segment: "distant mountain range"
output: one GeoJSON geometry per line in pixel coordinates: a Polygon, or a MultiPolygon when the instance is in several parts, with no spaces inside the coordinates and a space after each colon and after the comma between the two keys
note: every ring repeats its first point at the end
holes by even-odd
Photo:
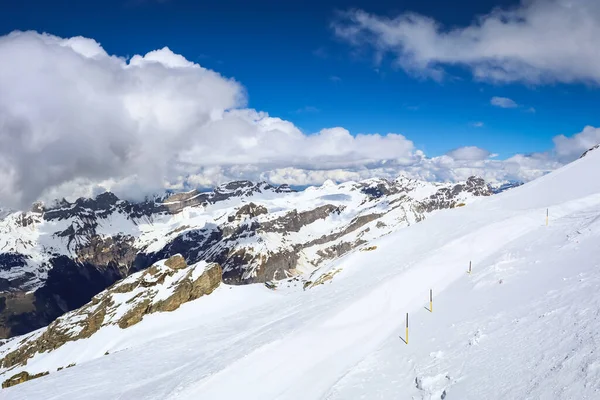
{"type": "Polygon", "coordinates": [[[237,181],[222,185],[209,192],[176,193],[138,203],[121,200],[108,191],[92,199],[81,198],[73,202],[62,200],[49,208],[37,203],[29,212],[11,212],[0,221],[0,338],[20,335],[47,325],[64,313],[86,304],[92,297],[116,282],[161,260],[180,253],[189,265],[202,261],[219,264],[224,283],[243,284],[278,280],[310,272],[328,262],[395,230],[421,221],[429,214],[440,210],[463,206],[482,196],[489,196],[517,185],[513,183],[492,187],[479,178],[471,177],[465,182],[454,184],[424,182],[401,177],[394,181],[378,179],[338,184],[327,182],[323,185],[296,192],[286,185],[275,187],[264,182],[237,181]]]}

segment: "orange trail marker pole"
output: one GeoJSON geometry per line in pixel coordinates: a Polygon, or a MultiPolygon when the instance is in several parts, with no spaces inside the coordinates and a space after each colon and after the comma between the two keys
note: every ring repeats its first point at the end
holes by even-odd
{"type": "Polygon", "coordinates": [[[432,289],[430,289],[430,312],[432,312],[432,289]]]}
{"type": "Polygon", "coordinates": [[[406,313],[406,344],[408,344],[409,336],[409,326],[408,313],[406,313]]]}

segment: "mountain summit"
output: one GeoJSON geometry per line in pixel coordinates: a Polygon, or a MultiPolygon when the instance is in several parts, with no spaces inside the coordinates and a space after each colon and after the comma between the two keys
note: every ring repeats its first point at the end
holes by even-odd
{"type": "Polygon", "coordinates": [[[286,185],[275,187],[263,182],[255,183],[247,181],[230,182],[205,193],[196,191],[175,193],[138,203],[122,200],[109,191],[93,198],[81,198],[71,203],[64,200],[48,207],[38,205],[28,212],[13,212],[0,221],[0,298],[4,305],[0,310],[0,337],[19,335],[47,325],[61,314],[85,305],[92,297],[116,282],[161,260],[180,254],[189,265],[204,261],[221,265],[223,281],[229,284],[243,284],[281,280],[311,271],[379,237],[422,220],[435,211],[464,205],[477,198],[492,195],[492,190],[482,179],[473,177],[462,183],[443,184],[404,179],[393,181],[374,179],[356,183],[330,184],[295,192],[286,185]]]}
{"type": "MultiPolygon", "coordinates": [[[[528,397],[593,398],[600,380],[594,349],[600,325],[593,310],[599,307],[598,242],[600,235],[600,183],[594,176],[600,165],[600,153],[593,153],[533,182],[493,196],[482,181],[474,178],[460,185],[432,184],[401,179],[396,182],[377,180],[312,188],[296,193],[259,192],[171,212],[161,211],[130,220],[121,210],[109,213],[86,206],[78,210],[92,222],[86,232],[131,236],[130,246],[149,259],[162,257],[94,296],[84,307],[67,313],[45,328],[7,340],[0,347],[0,372],[6,387],[32,380],[2,393],[5,398],[113,398],[122,397],[156,399],[291,398],[463,398],[528,397]],[[404,337],[406,312],[411,314],[410,341],[404,337]],[[215,247],[202,245],[218,235],[215,247]],[[429,310],[429,293],[433,293],[433,310],[429,310]],[[236,285],[264,281],[267,285],[236,285]],[[217,263],[217,254],[228,254],[217,263]]],[[[36,232],[60,225],[45,217],[49,210],[40,215],[9,216],[7,220],[34,218],[24,226],[36,232]]],[[[90,245],[75,230],[58,241],[68,250],[90,245]]],[[[83,219],[62,206],[61,233],[83,219]]],[[[118,200],[107,198],[111,208],[128,209],[118,200]]],[[[51,279],[39,277],[40,291],[51,279]]],[[[164,207],[165,200],[150,207],[164,207]]]]}

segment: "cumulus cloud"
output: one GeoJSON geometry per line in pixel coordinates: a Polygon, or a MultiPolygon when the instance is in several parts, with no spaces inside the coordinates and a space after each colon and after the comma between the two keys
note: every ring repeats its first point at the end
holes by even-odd
{"type": "Polygon", "coordinates": [[[108,55],[95,40],[78,37],[68,39],[32,32],[15,32],[0,38],[0,58],[12,60],[0,66],[0,203],[14,207],[24,206],[43,196],[95,191],[100,187],[109,187],[127,196],[137,197],[206,171],[205,179],[197,181],[212,185],[218,180],[259,174],[259,170],[293,165],[304,168],[345,168],[357,165],[368,165],[381,159],[410,160],[414,144],[401,135],[352,135],[343,128],[325,129],[313,135],[305,135],[291,123],[244,107],[246,103],[245,89],[237,82],[192,62],[166,48],[134,56],[130,60],[108,55]],[[213,172],[216,166],[224,168],[229,175],[213,172]]]}
{"type": "Polygon", "coordinates": [[[394,162],[383,162],[368,167],[360,166],[352,168],[340,168],[324,170],[315,170],[292,167],[278,168],[264,172],[258,178],[277,184],[285,183],[295,185],[318,185],[327,180],[340,181],[356,181],[371,178],[382,178],[392,180],[402,175],[421,180],[454,182],[464,180],[473,175],[479,176],[491,182],[511,180],[520,181],[529,181],[540,177],[563,165],[548,154],[516,155],[506,160],[480,159],[456,159],[448,155],[430,158],[423,156],[425,155],[418,151],[413,163],[401,165],[394,162]]]}
{"type": "Polygon", "coordinates": [[[212,122],[201,130],[206,140],[190,143],[188,149],[181,155],[180,160],[188,164],[200,163],[205,166],[230,165],[261,165],[263,169],[272,167],[293,165],[309,169],[349,168],[359,165],[367,165],[383,160],[394,160],[400,163],[412,163],[414,146],[412,142],[401,135],[392,133],[384,135],[374,134],[359,134],[354,136],[347,130],[341,127],[324,129],[317,133],[309,135],[304,134],[291,122],[269,116],[265,113],[247,109],[230,110],[224,114],[222,119],[212,122]]]}
{"type": "Polygon", "coordinates": [[[563,135],[556,136],[553,140],[554,141],[556,157],[559,161],[568,162],[582,155],[583,152],[600,143],[600,128],[595,128],[590,126],[586,126],[583,131],[571,137],[567,137],[563,135]]]}
{"type": "Polygon", "coordinates": [[[243,88],[236,82],[204,68],[185,64],[181,57],[166,49],[135,57],[128,63],[122,58],[109,56],[94,40],[82,38],[62,39],[54,36],[29,32],[16,32],[0,38],[0,57],[11,62],[0,64],[0,201],[11,206],[26,204],[37,199],[44,191],[75,180],[97,181],[133,176],[150,188],[163,186],[156,176],[163,176],[173,158],[192,141],[196,140],[197,128],[221,117],[225,110],[245,105],[243,88]]]}
{"type": "Polygon", "coordinates": [[[518,107],[518,104],[513,100],[509,98],[503,97],[492,97],[490,101],[490,104],[497,107],[504,108],[514,108],[518,107]]]}
{"type": "Polygon", "coordinates": [[[109,54],[95,40],[81,37],[64,38],[33,32],[15,32],[0,38],[0,58],[12,61],[0,64],[0,202],[3,207],[28,207],[34,200],[95,195],[109,188],[121,197],[135,199],[170,188],[208,187],[234,179],[264,180],[298,185],[321,184],[326,180],[345,181],[374,177],[395,178],[401,173],[421,179],[438,180],[462,180],[475,173],[489,179],[533,179],[577,156],[577,152],[598,137],[598,129],[589,128],[571,138],[561,136],[555,139],[556,150],[538,155],[516,156],[508,160],[493,160],[488,151],[475,147],[456,149],[443,156],[430,158],[415,147],[412,141],[400,134],[353,134],[341,127],[328,128],[312,134],[305,134],[291,122],[246,107],[246,92],[241,83],[204,68],[165,48],[127,59],[109,54]]]}
{"type": "Polygon", "coordinates": [[[582,82],[600,84],[600,51],[597,45],[597,39],[600,35],[600,3],[596,0],[523,0],[518,6],[504,9],[497,8],[486,15],[479,16],[469,26],[447,28],[434,19],[419,14],[407,12],[392,18],[371,14],[361,10],[352,10],[341,13],[332,26],[337,36],[356,46],[368,46],[374,48],[377,61],[381,60],[383,55],[389,52],[395,59],[395,64],[410,73],[439,80],[444,78],[446,66],[457,65],[469,68],[477,79],[495,82],[513,82],[517,81],[535,84],[551,82],[582,82]]]}
{"type": "Polygon", "coordinates": [[[455,160],[466,160],[475,161],[484,160],[490,157],[490,152],[484,149],[474,146],[468,146],[455,149],[447,153],[447,155],[455,160]]]}

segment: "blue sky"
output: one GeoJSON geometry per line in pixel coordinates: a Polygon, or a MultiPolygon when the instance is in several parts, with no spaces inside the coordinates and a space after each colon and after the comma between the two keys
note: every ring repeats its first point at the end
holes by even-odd
{"type": "Polygon", "coordinates": [[[239,81],[248,91],[248,106],[293,122],[307,134],[328,127],[343,126],[353,133],[402,133],[429,156],[441,155],[454,148],[468,145],[482,147],[505,158],[517,153],[545,151],[552,147],[552,138],[559,134],[571,135],[582,130],[585,125],[599,125],[598,90],[594,85],[554,83],[534,85],[520,82],[507,84],[475,81],[468,70],[459,67],[451,69],[450,77],[441,82],[412,75],[394,66],[388,56],[376,65],[372,52],[355,49],[335,35],[330,25],[336,17],[336,10],[361,9],[380,16],[394,16],[409,10],[433,18],[448,28],[469,25],[476,16],[491,11],[493,7],[516,5],[511,1],[326,1],[299,2],[261,1],[256,2],[240,1],[201,2],[178,0],[152,1],[62,1],[46,2],[26,0],[4,5],[0,18],[0,35],[15,30],[35,30],[65,37],[80,35],[98,40],[108,53],[124,56],[144,53],[166,46],[190,60],[239,81]],[[490,99],[494,96],[507,97],[518,103],[520,107],[507,109],[491,106],[490,99]]]}

